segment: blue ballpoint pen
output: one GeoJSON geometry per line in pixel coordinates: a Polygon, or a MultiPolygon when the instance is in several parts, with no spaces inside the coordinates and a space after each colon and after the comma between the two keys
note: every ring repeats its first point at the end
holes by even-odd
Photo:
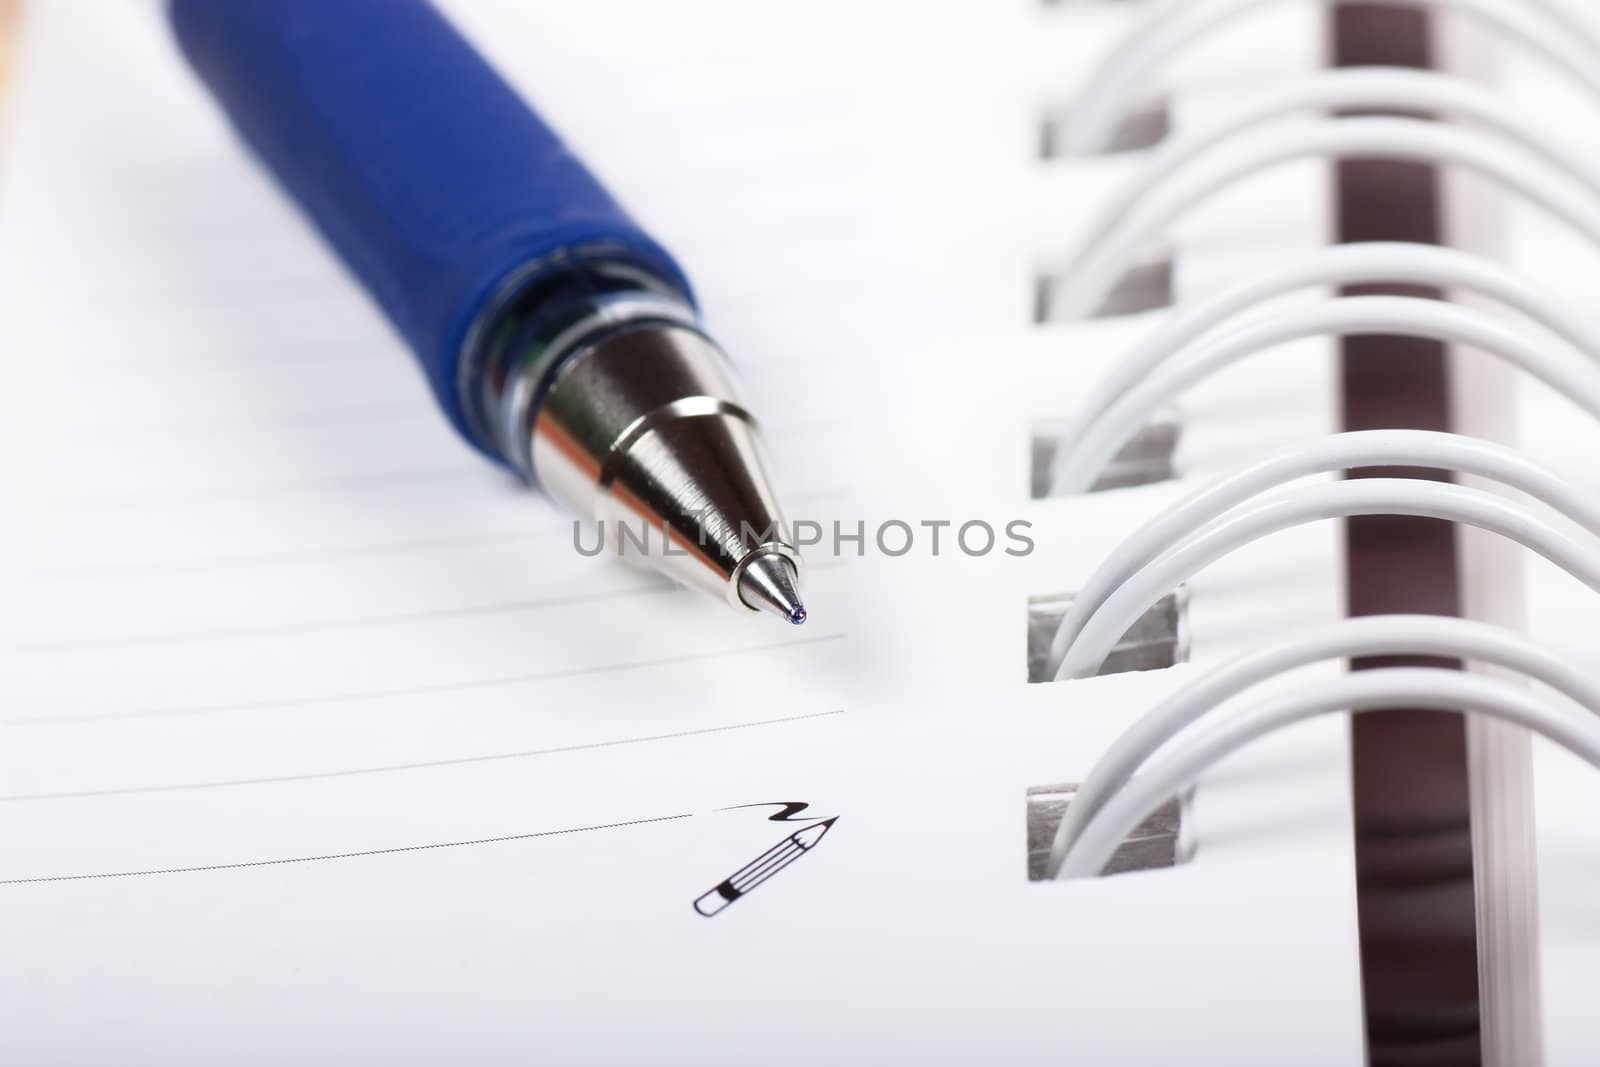
{"type": "Polygon", "coordinates": [[[677,581],[712,592],[740,610],[766,610],[797,624],[806,617],[799,593],[799,557],[770,480],[760,429],[737,396],[726,358],[700,328],[688,282],[670,255],[637,226],[557,137],[437,10],[423,0],[170,0],[168,13],[181,49],[237,130],[376,300],[416,355],[444,412],[468,441],[581,515],[601,521],[622,555],[642,555],[677,581]]]}

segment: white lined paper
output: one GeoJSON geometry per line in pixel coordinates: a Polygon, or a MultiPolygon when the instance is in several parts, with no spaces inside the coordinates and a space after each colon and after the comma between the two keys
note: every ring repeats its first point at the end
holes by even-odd
{"type": "MultiPolygon", "coordinates": [[[[689,12],[603,3],[521,14],[484,4],[466,18],[541,101],[584,100],[572,140],[686,263],[770,426],[791,511],[808,519],[1028,512],[1054,542],[1038,560],[816,561],[804,630],[768,629],[609,563],[551,550],[566,522],[451,438],[397,341],[227,139],[140,13],[32,10],[29,47],[0,237],[6,335],[40,353],[17,431],[31,458],[15,475],[42,525],[27,561],[0,722],[0,888],[28,922],[5,935],[19,968],[0,996],[12,1053],[39,1061],[70,1011],[79,1058],[147,1049],[152,1060],[275,1060],[338,1047],[356,1059],[611,1062],[623,1051],[669,1049],[691,1062],[773,1061],[946,1062],[1064,1050],[1092,1060],[1134,1047],[1156,1061],[1205,1041],[1243,1063],[1253,1048],[1221,1005],[1249,998],[1293,1021],[1332,1064],[1354,1047],[1341,751],[1334,732],[1302,733],[1241,763],[1249,773],[1208,790],[1213,859],[1157,881],[1030,887],[1021,878],[1023,790],[1080,771],[1128,714],[1182,675],[1124,679],[1051,694],[1018,687],[1026,594],[1072,570],[1173,486],[1118,503],[1026,501],[1027,382],[1043,361],[1022,330],[1041,200],[1062,217],[1109,178],[1065,173],[1037,182],[1027,153],[1030,88],[1010,66],[1038,15],[1031,6],[819,8],[804,17],[709,1],[689,12]],[[794,828],[726,807],[782,799],[840,819],[815,851],[710,922],[689,903],[794,828]],[[1109,1009],[1061,1034],[1046,1023],[1060,999],[1138,983],[1107,1008],[1162,1004],[1172,1027],[1134,1034],[1109,1009]],[[553,42],[622,10],[640,22],[579,64],[553,42]],[[79,372],[79,286],[116,289],[117,332],[98,325],[79,372]],[[1243,833],[1288,789],[1290,822],[1263,852],[1243,833]],[[383,417],[342,423],[310,414],[368,406],[383,417]],[[602,65],[627,61],[651,72],[614,85],[602,65]],[[130,124],[153,107],[169,119],[154,136],[130,124]],[[796,1027],[796,1004],[828,1025],[796,1027]],[[1217,976],[1220,952],[1249,959],[1217,976]],[[685,51],[662,58],[665,28],[685,51]],[[1089,964],[1063,977],[1064,952],[1089,964]]],[[[1060,61],[1092,56],[1128,14],[1103,11],[1060,61]]],[[[1325,544],[1313,537],[1285,550],[1284,573],[1326,572],[1325,544]]],[[[1311,396],[1262,432],[1281,435],[1322,401],[1311,396]]],[[[1242,629],[1263,601],[1247,588],[1228,611],[1242,629]]],[[[1106,360],[1128,332],[1095,328],[1106,360]]]]}

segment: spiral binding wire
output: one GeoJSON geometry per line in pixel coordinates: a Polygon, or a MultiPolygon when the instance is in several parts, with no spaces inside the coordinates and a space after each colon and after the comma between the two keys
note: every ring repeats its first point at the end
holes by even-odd
{"type": "MultiPolygon", "coordinates": [[[[1090,155],[1104,150],[1113,141],[1120,123],[1142,103],[1140,93],[1181,50],[1255,9],[1286,3],[1292,0],[1163,0],[1143,17],[1138,26],[1088,79],[1063,138],[1067,154],[1090,155]]],[[[1527,0],[1386,0],[1391,6],[1460,12],[1492,26],[1501,36],[1530,50],[1600,100],[1600,42],[1587,24],[1553,7],[1527,0]]]]}
{"type": "Polygon", "coordinates": [[[1287,496],[1266,497],[1270,491],[1302,477],[1350,470],[1392,467],[1444,470],[1492,479],[1538,500],[1567,517],[1590,535],[1580,552],[1600,566],[1600,508],[1563,477],[1514,450],[1493,443],[1435,431],[1391,430],[1337,434],[1246,468],[1210,484],[1162,512],[1114,550],[1083,585],[1054,634],[1050,658],[1057,680],[1084,676],[1098,668],[1095,653],[1078,640],[1115,593],[1182,548],[1229,524],[1258,501],[1270,507],[1280,506],[1287,496]]]}
{"type": "Polygon", "coordinates": [[[1566,175],[1540,157],[1496,135],[1421,119],[1366,117],[1322,120],[1243,142],[1237,152],[1224,153],[1210,166],[1198,169],[1191,165],[1130,214],[1116,219],[1106,236],[1078,255],[1068,283],[1056,297],[1054,311],[1065,318],[1091,315],[1138,255],[1191,210],[1245,180],[1281,163],[1310,158],[1339,160],[1377,157],[1436,165],[1456,165],[1481,174],[1528,199],[1600,245],[1600,191],[1566,175]]]}
{"type": "MultiPolygon", "coordinates": [[[[1600,768],[1600,681],[1556,651],[1495,626],[1447,617],[1399,615],[1356,619],[1288,635],[1210,673],[1152,710],[1117,740],[1082,782],[1051,843],[1047,875],[1063,879],[1099,875],[1126,834],[1218,760],[1269,731],[1318,715],[1402,706],[1476,712],[1535,730],[1600,768]],[[1544,684],[1545,692],[1458,671],[1413,668],[1360,672],[1312,689],[1290,683],[1251,706],[1239,704],[1261,686],[1316,662],[1388,655],[1432,655],[1501,666],[1544,684]]],[[[1084,492],[1151,415],[1221,368],[1298,338],[1375,334],[1423,337],[1487,350],[1521,367],[1600,419],[1600,331],[1582,309],[1552,298],[1501,264],[1453,249],[1388,242],[1329,247],[1173,312],[1103,381],[1059,443],[1050,474],[1054,496],[1084,492]],[[1527,320],[1523,323],[1447,302],[1405,297],[1339,297],[1285,311],[1270,304],[1301,289],[1376,283],[1416,285],[1489,297],[1527,320]]],[[[1600,593],[1600,506],[1562,475],[1503,445],[1446,433],[1391,429],[1332,435],[1226,475],[1174,504],[1113,550],[1078,592],[1054,633],[1047,664],[1057,681],[1094,675],[1120,636],[1153,604],[1205,566],[1278,530],[1313,521],[1357,515],[1424,515],[1489,530],[1524,545],[1600,593]],[[1307,478],[1373,468],[1431,469],[1490,478],[1532,502],[1457,485],[1404,477],[1296,484],[1307,478]]],[[[1290,158],[1381,158],[1464,165],[1533,201],[1600,246],[1600,169],[1549,125],[1509,106],[1484,87],[1439,73],[1360,67],[1315,75],[1151,151],[1147,165],[1089,232],[1052,310],[1081,318],[1100,306],[1139,254],[1186,212],[1237,181],[1290,158]],[[1426,111],[1471,125],[1398,117],[1321,118],[1283,130],[1277,119],[1349,111],[1426,111]]],[[[1069,155],[1105,151],[1155,72],[1183,48],[1240,15],[1286,0],[1166,0],[1155,5],[1088,83],[1062,137],[1069,155]]],[[[1389,0],[1394,6],[1455,11],[1476,18],[1557,68],[1600,101],[1600,38],[1576,18],[1532,0],[1389,0]]]]}
{"type": "MultiPolygon", "coordinates": [[[[1378,282],[1471,292],[1507,305],[1554,334],[1587,357],[1600,352],[1600,330],[1591,325],[1588,317],[1547,296],[1528,282],[1496,262],[1449,248],[1388,242],[1325,247],[1179,310],[1141,342],[1096,388],[1084,406],[1084,412],[1102,412],[1190,342],[1208,335],[1243,313],[1300,289],[1378,282]]],[[[1063,434],[1052,473],[1053,495],[1065,495],[1089,488],[1076,482],[1066,464],[1090,418],[1084,414],[1063,434]]]]}
{"type": "Polygon", "coordinates": [[[1310,690],[1297,686],[1222,720],[1206,731],[1177,738],[1096,812],[1064,854],[1056,875],[1059,879],[1098,875],[1126,833],[1217,762],[1272,731],[1318,715],[1365,712],[1400,707],[1448,711],[1469,710],[1540,732],[1600,770],[1600,705],[1560,701],[1496,679],[1437,668],[1378,670],[1347,675],[1334,683],[1310,690]]]}
{"type": "Polygon", "coordinates": [[[1174,353],[1169,362],[1113,401],[1105,410],[1088,412],[1072,451],[1058,450],[1058,470],[1066,487],[1092,483],[1098,471],[1152,415],[1175,400],[1182,392],[1227,366],[1256,354],[1276,351],[1284,342],[1324,336],[1410,336],[1459,343],[1491,352],[1527,371],[1600,419],[1600,365],[1546,343],[1543,338],[1508,325],[1486,313],[1457,305],[1411,297],[1342,297],[1294,311],[1266,313],[1230,333],[1196,339],[1174,353]]]}
{"type": "Polygon", "coordinates": [[[1049,873],[1054,874],[1090,819],[1176,734],[1209,715],[1217,706],[1288,672],[1320,662],[1378,655],[1412,655],[1457,658],[1501,667],[1537,678],[1588,708],[1600,708],[1600,683],[1553,651],[1536,644],[1520,634],[1475,621],[1433,616],[1377,616],[1342,621],[1308,630],[1232,662],[1199,679],[1143,717],[1119,737],[1080,786],[1057,831],[1051,850],[1049,873]]]}

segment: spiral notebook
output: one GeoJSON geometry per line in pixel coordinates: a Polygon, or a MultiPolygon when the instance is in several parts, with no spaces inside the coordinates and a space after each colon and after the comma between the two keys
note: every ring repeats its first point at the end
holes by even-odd
{"type": "MultiPolygon", "coordinates": [[[[6,899],[0,1049],[15,1062],[276,1062],[335,1054],[353,1062],[1010,1062],[1049,1056],[1092,1062],[1362,1063],[1364,1054],[1346,723],[1332,714],[1266,734],[1147,806],[1125,800],[1166,770],[1165,748],[1101,807],[1071,853],[1100,834],[1105,876],[1053,880],[1062,822],[1141,718],[1227,664],[1344,617],[1338,524],[1303,521],[1219,555],[1141,600],[1132,574],[1081,620],[1104,565],[1203,485],[1335,432],[1335,340],[1311,331],[1166,390],[1156,372],[1106,387],[1217,295],[1315,256],[1330,240],[1330,173],[1311,150],[1239,172],[1202,159],[1120,208],[1171,147],[1258,106],[1264,85],[1298,86],[1323,66],[1326,40],[1318,5],[1269,5],[1174,50],[1130,48],[1171,10],[1148,3],[813,4],[798,12],[730,2],[445,6],[695,275],[710,328],[732,352],[767,426],[794,517],[816,524],[804,630],[768,629],[572,547],[573,527],[453,441],[395,337],[237,146],[178,62],[153,10],[58,0],[27,5],[0,155],[0,334],[17,378],[1,398],[7,492],[0,725],[0,895],[6,899]],[[1085,100],[1109,57],[1145,55],[1154,66],[1085,152],[1085,100]],[[1079,678],[1058,681],[1060,627],[1081,621],[1079,678]]],[[[1549,870],[1561,855],[1539,850],[1544,957],[1566,952],[1549,870]]],[[[1550,1049],[1590,1047],[1555,1024],[1564,970],[1545,972],[1550,1049]]],[[[1327,286],[1269,293],[1272,315],[1317,313],[1327,286]]],[[[1242,314],[1171,352],[1180,361],[1252,327],[1242,314]]],[[[1342,685],[1343,665],[1326,659],[1294,674],[1298,691],[1342,685]]],[[[1278,494],[1340,491],[1335,467],[1278,494]]]]}

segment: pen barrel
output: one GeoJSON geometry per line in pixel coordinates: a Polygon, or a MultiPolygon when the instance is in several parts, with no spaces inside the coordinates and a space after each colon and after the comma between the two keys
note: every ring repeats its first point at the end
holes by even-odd
{"type": "Polygon", "coordinates": [[[357,276],[415,352],[444,411],[470,441],[501,459],[477,412],[472,353],[463,351],[481,319],[510,297],[507,287],[536,285],[540,277],[597,260],[631,264],[690,300],[688,284],[669,254],[644,233],[562,142],[435,8],[419,0],[169,0],[168,13],[182,51],[245,140],[357,276]]]}

